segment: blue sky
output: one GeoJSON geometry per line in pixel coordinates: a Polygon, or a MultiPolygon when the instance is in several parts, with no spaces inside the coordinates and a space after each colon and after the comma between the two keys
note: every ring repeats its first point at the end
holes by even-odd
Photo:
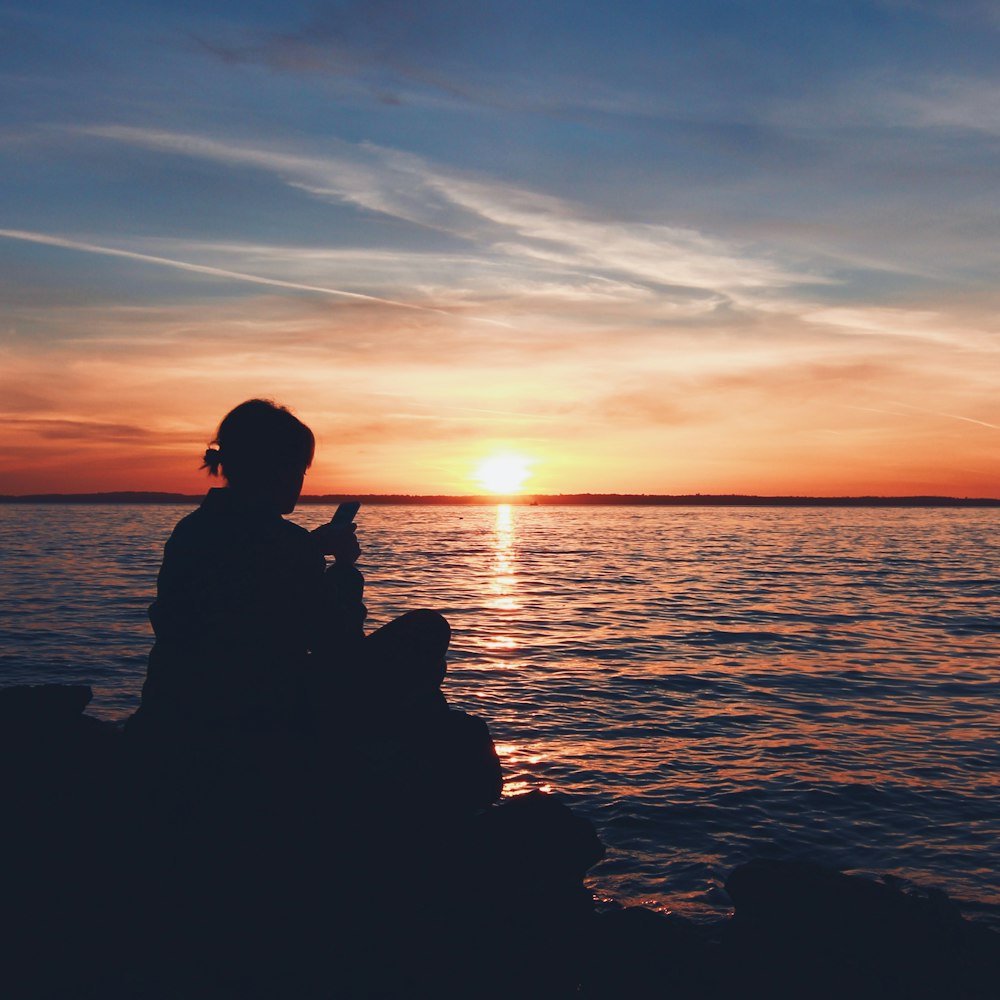
{"type": "Polygon", "coordinates": [[[199,488],[191,463],[226,410],[250,394],[280,397],[320,431],[315,488],[465,493],[475,462],[499,450],[525,456],[537,491],[912,493],[1000,494],[997,320],[1000,3],[555,3],[531,3],[53,4],[2,6],[0,157],[0,408],[5,411],[0,493],[79,488],[199,488]],[[140,472],[125,454],[139,446],[149,456],[140,472]]]}

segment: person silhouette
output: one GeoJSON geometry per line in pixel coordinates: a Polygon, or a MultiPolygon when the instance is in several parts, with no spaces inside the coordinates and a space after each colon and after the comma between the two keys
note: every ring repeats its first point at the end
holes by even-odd
{"type": "Polygon", "coordinates": [[[354,526],[324,525],[310,532],[284,518],[296,507],[316,447],[313,432],[284,406],[253,398],[234,408],[223,420],[202,464],[211,476],[223,475],[225,486],[210,489],[200,507],[180,520],[167,542],[149,615],[155,634],[139,708],[127,726],[133,737],[191,747],[228,741],[261,742],[280,732],[299,731],[318,684],[326,697],[376,698],[386,712],[432,712],[446,709],[440,689],[451,630],[446,618],[428,609],[408,613],[366,636],[363,576],[356,566],[361,551],[354,526]],[[328,568],[324,556],[334,556],[328,568]]]}

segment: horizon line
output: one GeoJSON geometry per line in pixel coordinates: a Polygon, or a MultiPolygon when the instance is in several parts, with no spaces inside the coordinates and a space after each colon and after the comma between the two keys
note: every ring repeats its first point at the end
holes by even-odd
{"type": "MultiPolygon", "coordinates": [[[[302,495],[297,502],[302,505],[321,505],[356,499],[370,505],[492,505],[497,504],[534,505],[695,506],[942,506],[1000,506],[1000,497],[957,497],[928,494],[884,495],[871,494],[822,496],[789,494],[771,495],[730,493],[710,494],[696,493],[674,494],[621,493],[493,494],[339,493],[302,495]]],[[[40,493],[0,496],[0,504],[33,503],[50,503],[169,504],[201,501],[205,494],[191,494],[168,491],[101,491],[84,493],[40,493]]]]}

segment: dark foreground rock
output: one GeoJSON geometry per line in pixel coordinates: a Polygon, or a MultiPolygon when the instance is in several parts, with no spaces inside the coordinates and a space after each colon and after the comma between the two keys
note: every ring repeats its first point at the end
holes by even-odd
{"type": "MultiPolygon", "coordinates": [[[[134,760],[117,727],[85,716],[89,688],[48,686],[0,690],[0,791],[5,809],[2,858],[0,993],[3,997],[180,1000],[207,998],[600,998],[659,996],[673,998],[994,998],[1000,994],[1000,935],[967,921],[940,895],[918,898],[895,888],[812,865],[758,860],[735,870],[726,884],[735,906],[734,918],[704,927],[635,906],[596,914],[582,877],[604,852],[592,828],[552,796],[534,792],[485,809],[446,809],[440,786],[424,811],[415,789],[398,788],[391,798],[356,771],[342,788],[320,769],[289,772],[290,761],[276,757],[278,781],[212,783],[210,775],[179,772],[170,787],[152,780],[144,763],[134,760]]],[[[442,732],[482,753],[482,728],[455,717],[442,732]]]]}
{"type": "Polygon", "coordinates": [[[733,952],[748,975],[764,982],[772,992],[788,994],[805,986],[812,996],[933,997],[984,997],[1000,994],[1000,936],[967,921],[941,892],[924,897],[905,893],[894,887],[809,864],[756,860],[734,871],[725,886],[737,909],[733,925],[733,952]]]}

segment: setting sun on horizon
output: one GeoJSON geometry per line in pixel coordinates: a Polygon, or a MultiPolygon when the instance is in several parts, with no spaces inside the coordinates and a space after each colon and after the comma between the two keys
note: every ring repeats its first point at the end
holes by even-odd
{"type": "Polygon", "coordinates": [[[473,478],[481,487],[491,494],[501,496],[509,496],[521,493],[525,483],[531,475],[531,460],[521,455],[510,453],[499,453],[490,456],[479,462],[475,469],[473,478]]]}

